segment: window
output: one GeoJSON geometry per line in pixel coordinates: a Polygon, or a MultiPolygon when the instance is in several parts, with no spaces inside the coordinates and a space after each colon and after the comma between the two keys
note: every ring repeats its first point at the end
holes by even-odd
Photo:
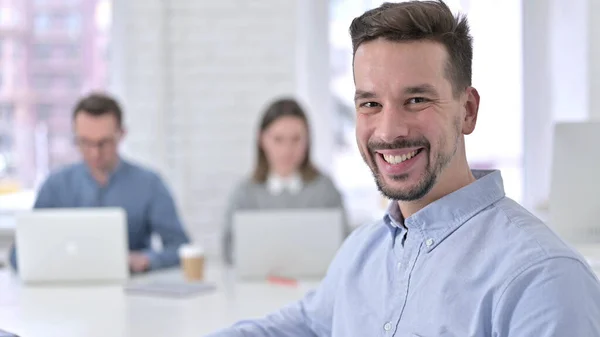
{"type": "Polygon", "coordinates": [[[12,103],[0,103],[0,119],[3,123],[10,124],[13,122],[14,116],[14,107],[12,103]]]}
{"type": "Polygon", "coordinates": [[[78,35],[81,31],[81,17],[82,16],[77,13],[71,13],[67,15],[65,19],[66,19],[65,23],[66,29],[71,36],[78,35]]]}
{"type": "Polygon", "coordinates": [[[54,12],[53,14],[52,12],[51,18],[53,26],[62,28],[66,26],[67,13],[61,12],[54,12]]]}
{"type": "MultiPolygon", "coordinates": [[[[12,141],[5,143],[6,158],[14,158],[9,179],[13,179],[29,193],[37,186],[49,171],[53,163],[65,164],[80,158],[73,150],[66,151],[65,140],[72,138],[70,125],[71,121],[69,111],[75,100],[80,94],[85,83],[94,83],[96,89],[102,90],[106,87],[105,74],[106,65],[100,48],[90,49],[90,53],[82,53],[83,43],[109,40],[109,30],[84,29],[85,22],[95,22],[98,14],[93,10],[87,10],[83,0],[18,0],[7,3],[22,3],[33,10],[31,14],[31,35],[18,30],[7,30],[1,35],[5,42],[0,47],[10,63],[5,68],[11,71],[3,74],[15,80],[11,84],[11,91],[2,96],[0,104],[0,134],[10,133],[12,141]],[[18,123],[13,122],[11,127],[2,127],[6,121],[16,119],[17,110],[19,117],[18,123]],[[22,62],[27,55],[29,62],[22,62]],[[49,141],[48,134],[52,135],[53,140],[49,141]]],[[[4,13],[0,4],[0,23],[11,15],[4,13]]],[[[110,0],[89,1],[91,5],[101,2],[109,4],[110,0]]]]}
{"type": "Polygon", "coordinates": [[[70,74],[72,75],[67,75],[65,78],[66,86],[71,89],[79,89],[82,85],[82,81],[80,76],[75,74],[70,74]]]}
{"type": "Polygon", "coordinates": [[[68,44],[63,47],[63,52],[65,57],[70,59],[77,58],[78,58],[81,52],[81,47],[77,44],[68,44]]]}
{"type": "Polygon", "coordinates": [[[51,23],[51,19],[49,15],[46,13],[39,13],[35,15],[34,20],[34,29],[35,33],[43,33],[47,32],[50,28],[51,23]]]}
{"type": "Polygon", "coordinates": [[[0,133],[0,153],[4,152],[12,146],[13,142],[12,136],[10,134],[6,133],[0,133]]]}
{"type": "Polygon", "coordinates": [[[46,90],[50,88],[53,84],[55,79],[52,75],[48,75],[44,74],[42,75],[35,75],[34,74],[32,83],[34,88],[38,90],[46,90]]]}
{"type": "Polygon", "coordinates": [[[38,120],[43,121],[47,121],[50,119],[53,112],[53,106],[50,104],[37,104],[36,107],[36,112],[38,120]]]}
{"type": "Polygon", "coordinates": [[[95,15],[95,22],[96,28],[100,31],[108,31],[111,25],[112,16],[111,1],[105,0],[99,0],[96,6],[95,15]]]}
{"type": "Polygon", "coordinates": [[[19,60],[23,58],[23,44],[22,42],[17,40],[13,40],[12,42],[11,40],[12,50],[12,56],[15,60],[19,60]]]}
{"type": "Polygon", "coordinates": [[[20,20],[20,15],[18,11],[14,8],[10,7],[1,7],[0,10],[0,26],[6,27],[10,27],[14,26],[18,24],[20,20]]]}
{"type": "Polygon", "coordinates": [[[8,133],[2,133],[0,130],[0,178],[6,176],[10,171],[11,166],[10,159],[9,150],[13,147],[12,135],[8,133]]]}
{"type": "Polygon", "coordinates": [[[12,104],[8,103],[0,103],[0,179],[10,173],[10,153],[14,145],[13,140],[13,128],[14,108],[12,104]]]}
{"type": "Polygon", "coordinates": [[[39,43],[34,45],[33,50],[33,54],[34,58],[42,60],[42,59],[46,59],[51,57],[52,55],[52,47],[50,44],[46,43],[39,43]]]}

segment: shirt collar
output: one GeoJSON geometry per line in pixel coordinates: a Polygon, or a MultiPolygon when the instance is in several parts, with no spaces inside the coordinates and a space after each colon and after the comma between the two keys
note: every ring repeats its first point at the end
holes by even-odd
{"type": "Polygon", "coordinates": [[[428,252],[432,250],[447,237],[456,230],[464,223],[478,213],[504,197],[505,193],[501,173],[497,170],[472,170],[476,181],[428,205],[405,220],[401,213],[397,202],[391,202],[383,219],[384,223],[390,228],[390,232],[395,235],[397,229],[403,225],[410,231],[418,232],[422,236],[428,252]]]}
{"type": "Polygon", "coordinates": [[[303,183],[302,178],[299,173],[295,173],[289,177],[284,178],[280,176],[273,174],[269,174],[266,185],[268,190],[272,194],[277,195],[281,194],[285,190],[292,194],[297,194],[303,187],[303,183]]]}
{"type": "MultiPolygon", "coordinates": [[[[127,164],[122,158],[119,158],[117,164],[109,174],[108,181],[109,184],[115,177],[118,174],[124,169],[127,164]]],[[[89,167],[86,163],[82,163],[88,176],[92,181],[96,182],[89,167]]]]}

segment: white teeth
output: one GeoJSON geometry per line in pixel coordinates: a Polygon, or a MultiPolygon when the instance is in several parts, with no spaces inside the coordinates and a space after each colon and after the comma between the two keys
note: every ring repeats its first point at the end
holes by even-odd
{"type": "Polygon", "coordinates": [[[392,164],[397,164],[405,161],[414,157],[418,152],[418,150],[406,154],[398,156],[390,155],[383,155],[384,160],[389,163],[392,164]]]}

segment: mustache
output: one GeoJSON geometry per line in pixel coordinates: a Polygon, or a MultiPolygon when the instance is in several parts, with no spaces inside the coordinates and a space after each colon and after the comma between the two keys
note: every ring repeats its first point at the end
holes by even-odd
{"type": "Polygon", "coordinates": [[[430,144],[428,140],[424,139],[399,139],[391,143],[381,141],[377,141],[373,140],[367,143],[367,147],[371,153],[373,153],[378,150],[393,150],[398,149],[409,148],[422,147],[428,150],[430,149],[430,144]]]}

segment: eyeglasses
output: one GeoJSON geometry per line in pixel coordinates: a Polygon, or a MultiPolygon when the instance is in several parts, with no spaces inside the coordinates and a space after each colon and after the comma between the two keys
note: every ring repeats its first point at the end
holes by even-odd
{"type": "Polygon", "coordinates": [[[75,137],[74,143],[83,150],[98,148],[100,150],[102,150],[111,147],[115,145],[117,141],[117,137],[115,136],[116,137],[106,138],[98,141],[94,141],[79,137],[75,137]]]}

